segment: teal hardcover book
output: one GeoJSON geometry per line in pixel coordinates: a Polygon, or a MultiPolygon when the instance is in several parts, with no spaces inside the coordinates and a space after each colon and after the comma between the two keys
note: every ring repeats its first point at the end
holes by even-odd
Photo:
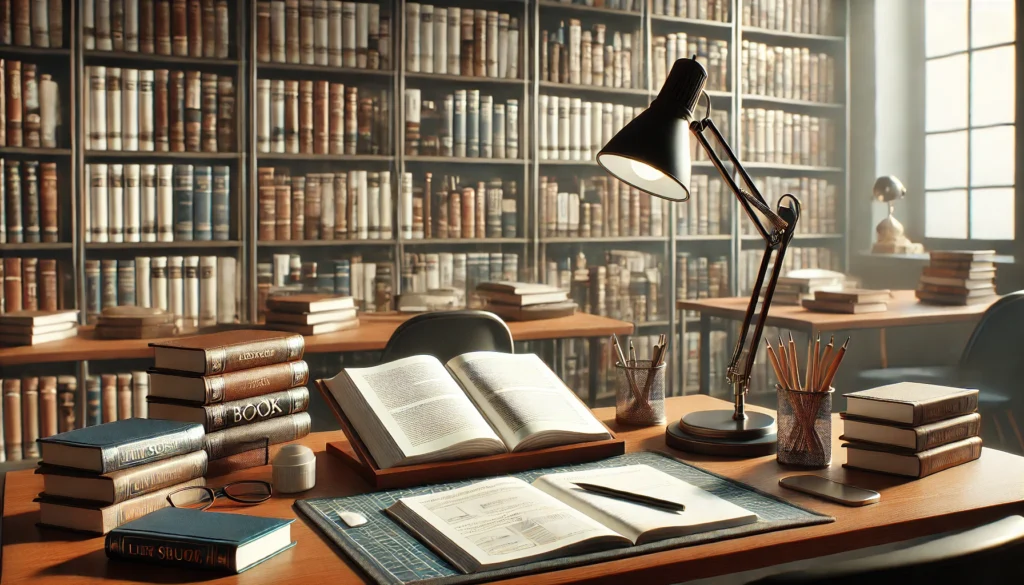
{"type": "Polygon", "coordinates": [[[294,546],[290,532],[292,520],[213,512],[182,508],[165,508],[123,525],[110,532],[105,539],[105,552],[109,558],[240,573],[294,546]]]}
{"type": "Polygon", "coordinates": [[[46,464],[83,470],[102,474],[146,464],[203,449],[205,432],[202,424],[152,419],[133,418],[70,431],[39,440],[42,460],[46,464]]]}

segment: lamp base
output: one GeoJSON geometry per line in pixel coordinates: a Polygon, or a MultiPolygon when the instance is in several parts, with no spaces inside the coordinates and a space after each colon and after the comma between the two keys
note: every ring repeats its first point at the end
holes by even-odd
{"type": "Polygon", "coordinates": [[[719,456],[740,457],[756,457],[773,454],[776,450],[777,437],[775,420],[772,416],[757,412],[748,412],[745,420],[733,420],[733,411],[727,410],[694,412],[684,416],[679,422],[669,425],[666,430],[666,443],[670,447],[690,452],[719,456]]]}

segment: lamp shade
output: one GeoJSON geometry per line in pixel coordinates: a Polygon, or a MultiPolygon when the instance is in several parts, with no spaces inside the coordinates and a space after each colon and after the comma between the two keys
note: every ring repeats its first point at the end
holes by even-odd
{"type": "Polygon", "coordinates": [[[652,195],[674,201],[688,200],[691,168],[690,122],[693,118],[693,111],[703,90],[707,75],[706,71],[695,59],[678,59],[659,94],[648,108],[614,135],[597,155],[597,162],[615,177],[652,195]]]}

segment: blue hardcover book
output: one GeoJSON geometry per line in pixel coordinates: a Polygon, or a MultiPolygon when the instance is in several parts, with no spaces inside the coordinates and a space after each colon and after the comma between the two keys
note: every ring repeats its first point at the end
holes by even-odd
{"type": "Polygon", "coordinates": [[[193,222],[194,216],[193,205],[194,201],[193,186],[193,170],[192,165],[174,165],[172,174],[174,239],[178,241],[193,241],[193,222]]]}
{"type": "Polygon", "coordinates": [[[85,422],[88,428],[101,424],[101,380],[99,375],[88,375],[85,381],[86,411],[86,418],[85,422]]]}
{"type": "Polygon", "coordinates": [[[334,260],[334,266],[335,274],[334,291],[336,294],[344,296],[351,296],[351,268],[349,260],[334,260]]]}
{"type": "Polygon", "coordinates": [[[212,224],[213,240],[225,241],[230,239],[230,170],[228,166],[214,166],[212,173],[213,180],[212,193],[212,224]]]}
{"type": "MultiPolygon", "coordinates": [[[[164,420],[132,418],[114,422],[72,430],[39,440],[41,451],[41,457],[46,464],[95,472],[102,474],[129,468],[204,449],[204,432],[202,424],[164,420]]],[[[91,402],[92,388],[87,384],[87,399],[91,402]]],[[[97,384],[97,406],[99,402],[99,389],[97,384]]]]}
{"type": "Polygon", "coordinates": [[[294,546],[295,542],[291,540],[290,526],[294,519],[280,519],[238,514],[207,512],[194,509],[169,507],[151,513],[112,530],[105,538],[105,553],[110,558],[240,573],[294,546]]]}
{"type": "Polygon", "coordinates": [[[193,240],[208,241],[213,239],[212,200],[212,170],[210,166],[196,166],[194,171],[193,188],[193,240]]]}
{"type": "Polygon", "coordinates": [[[127,305],[132,306],[136,305],[135,272],[135,260],[117,260],[117,299],[119,305],[127,305]]]}

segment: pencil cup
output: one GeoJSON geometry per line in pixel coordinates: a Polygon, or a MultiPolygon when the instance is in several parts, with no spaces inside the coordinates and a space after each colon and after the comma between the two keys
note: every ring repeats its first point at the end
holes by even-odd
{"type": "Polygon", "coordinates": [[[665,383],[666,363],[652,367],[651,360],[637,360],[631,365],[615,364],[615,374],[617,386],[616,397],[616,421],[624,424],[642,426],[665,425],[665,383]]]}
{"type": "Polygon", "coordinates": [[[790,390],[776,385],[778,402],[777,421],[778,432],[777,461],[782,464],[810,467],[826,467],[831,464],[832,452],[832,398],[834,389],[830,388],[825,392],[790,390]]]}

